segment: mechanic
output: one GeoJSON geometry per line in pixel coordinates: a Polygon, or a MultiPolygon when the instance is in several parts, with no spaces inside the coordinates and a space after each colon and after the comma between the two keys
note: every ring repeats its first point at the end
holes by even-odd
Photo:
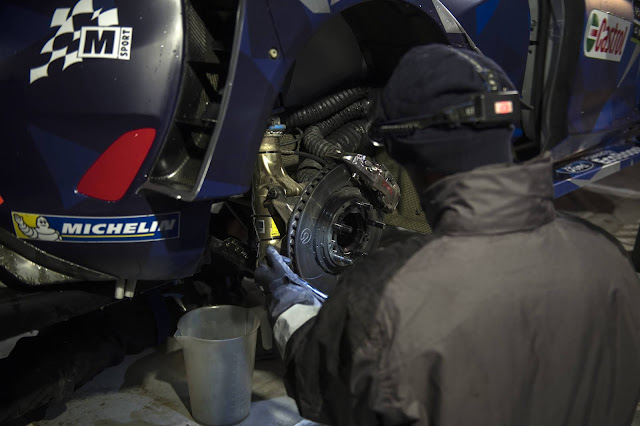
{"type": "Polygon", "coordinates": [[[603,230],[554,210],[551,163],[548,154],[521,165],[511,164],[512,115],[515,109],[512,83],[494,62],[478,54],[439,45],[415,47],[401,60],[380,96],[372,133],[411,174],[434,232],[432,236],[414,235],[399,243],[378,250],[349,269],[326,301],[310,292],[275,249],[268,250],[268,263],[256,270],[256,281],[271,289],[270,310],[275,320],[274,333],[286,365],[286,387],[304,417],[334,425],[630,425],[640,396],[640,284],[623,248],[603,230]]]}

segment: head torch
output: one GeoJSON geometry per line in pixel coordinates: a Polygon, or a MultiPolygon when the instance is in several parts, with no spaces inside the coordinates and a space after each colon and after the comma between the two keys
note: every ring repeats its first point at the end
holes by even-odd
{"type": "Polygon", "coordinates": [[[517,91],[504,91],[502,92],[481,92],[470,94],[468,100],[460,104],[443,109],[435,113],[423,116],[388,121],[376,120],[369,126],[369,135],[372,140],[379,141],[389,138],[407,137],[419,130],[430,128],[449,128],[453,129],[465,126],[480,129],[484,128],[505,127],[520,120],[520,98],[517,91]]]}

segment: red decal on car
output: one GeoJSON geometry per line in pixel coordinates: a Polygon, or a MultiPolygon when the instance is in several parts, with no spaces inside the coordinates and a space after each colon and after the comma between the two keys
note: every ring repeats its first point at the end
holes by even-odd
{"type": "Polygon", "coordinates": [[[78,192],[91,197],[107,201],[116,201],[123,197],[141,167],[156,136],[156,130],[151,128],[144,128],[125,133],[116,140],[98,159],[85,174],[78,185],[78,192]]]}

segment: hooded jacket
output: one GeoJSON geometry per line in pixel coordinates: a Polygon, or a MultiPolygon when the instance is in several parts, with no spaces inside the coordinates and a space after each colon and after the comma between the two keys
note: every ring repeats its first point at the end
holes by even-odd
{"type": "Polygon", "coordinates": [[[435,233],[431,236],[414,236],[375,252],[343,274],[338,288],[315,316],[293,331],[285,346],[286,387],[304,417],[332,425],[427,425],[432,426],[475,425],[569,425],[618,426],[631,424],[640,394],[640,286],[635,272],[622,247],[604,231],[576,218],[565,216],[554,211],[550,160],[546,156],[523,165],[490,166],[441,179],[421,195],[435,233]]]}

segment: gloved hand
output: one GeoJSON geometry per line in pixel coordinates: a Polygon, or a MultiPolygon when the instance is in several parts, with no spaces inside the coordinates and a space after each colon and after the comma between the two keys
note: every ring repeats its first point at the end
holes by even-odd
{"type": "Polygon", "coordinates": [[[305,281],[292,271],[290,267],[291,261],[290,259],[279,254],[275,248],[270,246],[266,252],[266,264],[262,264],[255,270],[255,281],[264,289],[267,294],[268,308],[273,322],[285,311],[294,305],[298,304],[309,305],[316,305],[320,306],[326,298],[326,295],[314,289],[305,281]]]}

